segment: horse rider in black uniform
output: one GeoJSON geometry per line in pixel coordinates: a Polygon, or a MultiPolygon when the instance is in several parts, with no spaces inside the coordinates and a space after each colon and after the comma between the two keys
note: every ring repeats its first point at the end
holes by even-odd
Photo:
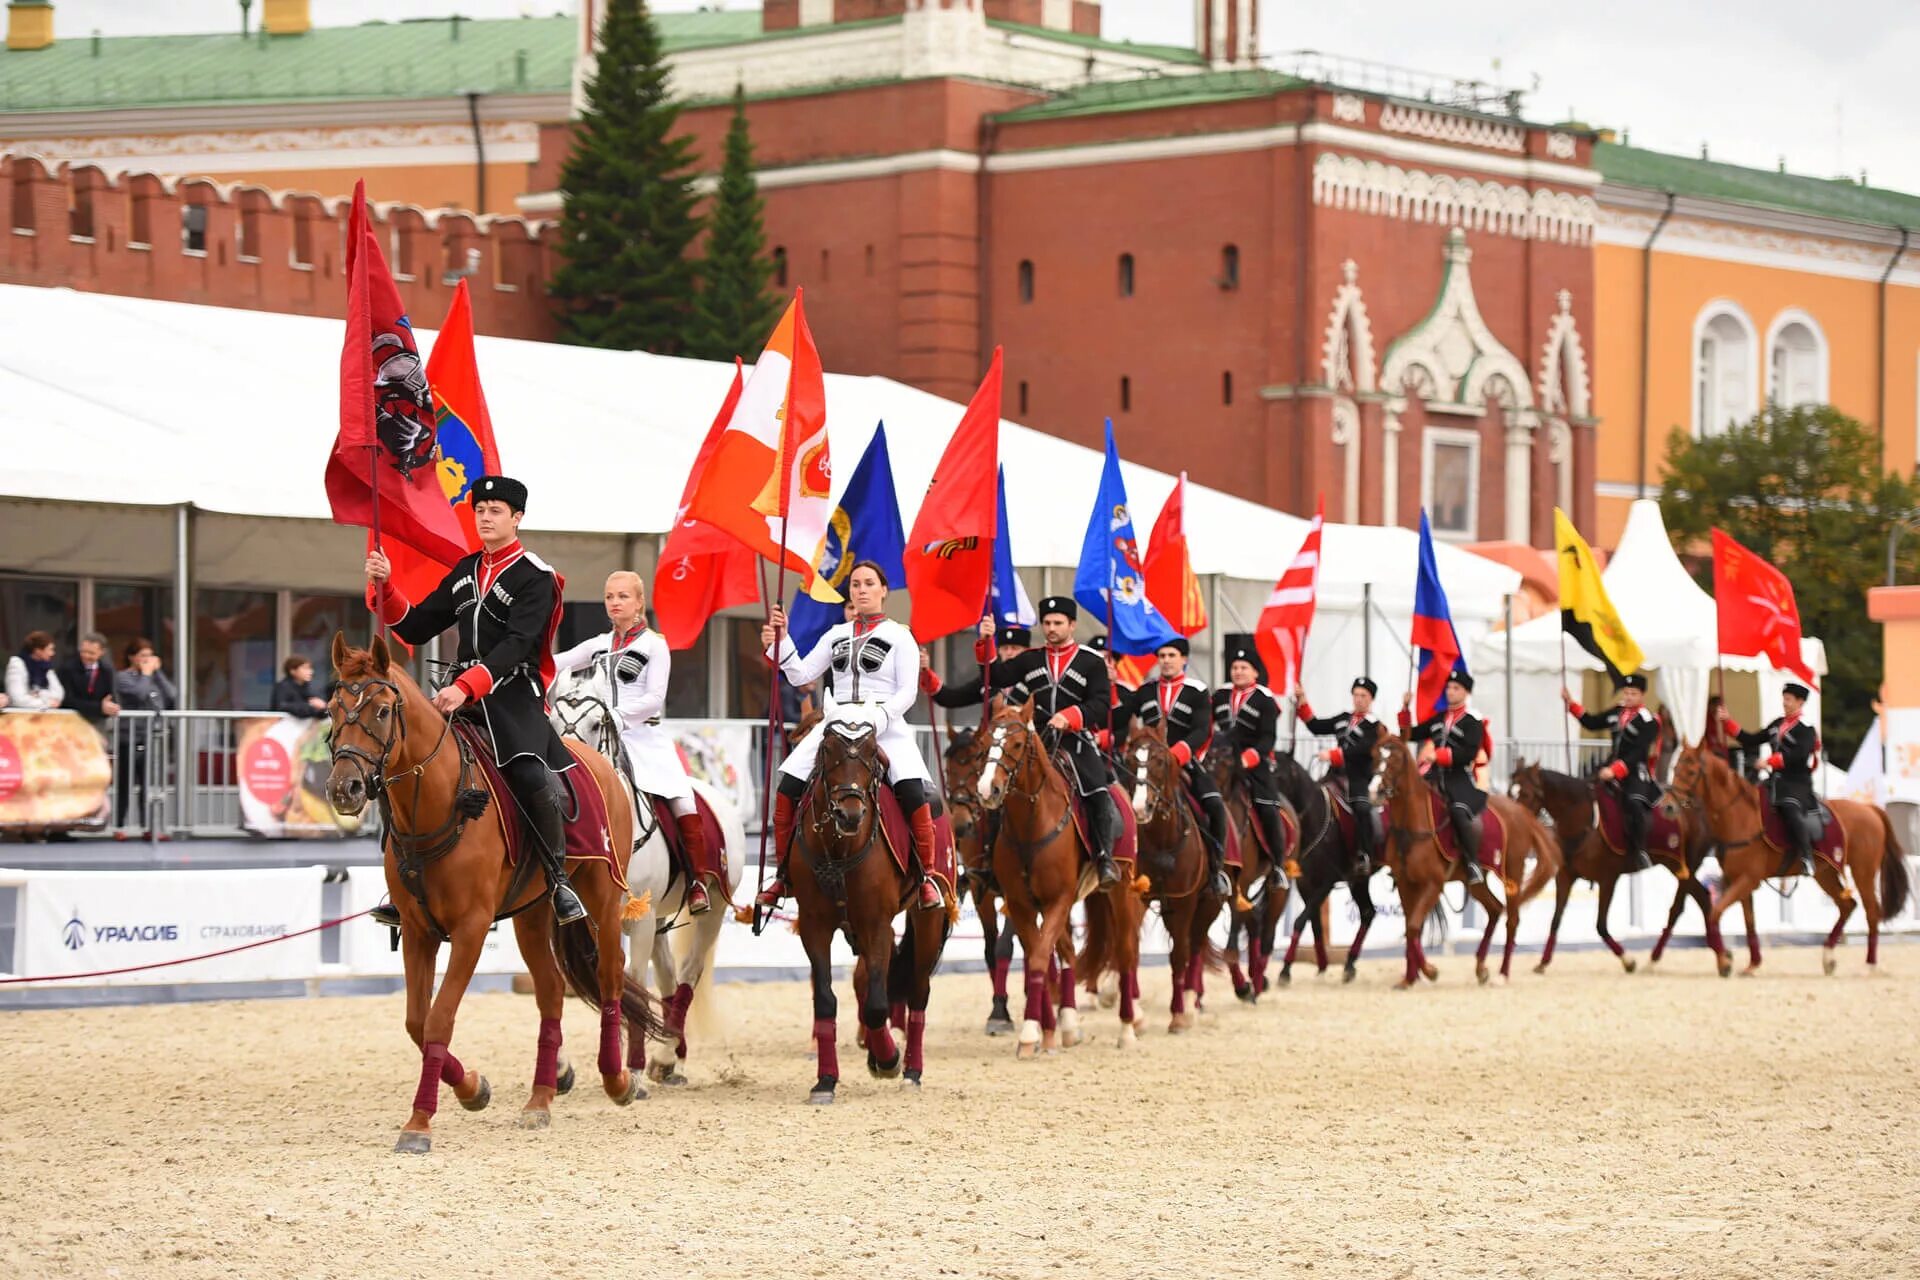
{"type": "Polygon", "coordinates": [[[1352,709],[1327,718],[1315,717],[1302,689],[1296,689],[1298,713],[1311,734],[1334,737],[1334,745],[1320,753],[1320,758],[1343,779],[1346,799],[1353,816],[1356,835],[1356,873],[1365,875],[1377,855],[1370,788],[1376,769],[1375,747],[1384,727],[1371,711],[1377,692],[1377,683],[1364,675],[1352,681],[1352,709]]]}
{"type": "Polygon", "coordinates": [[[1466,705],[1474,684],[1470,673],[1456,668],[1449,676],[1444,689],[1445,708],[1415,725],[1411,720],[1412,691],[1405,694],[1399,718],[1402,735],[1408,742],[1429,741],[1434,745],[1433,773],[1428,779],[1444,797],[1461,852],[1464,880],[1473,886],[1485,882],[1478,864],[1482,830],[1481,817],[1488,799],[1474,777],[1474,764],[1486,740],[1484,722],[1466,705]]]}
{"type": "MultiPolygon", "coordinates": [[[[559,578],[552,568],[522,545],[517,535],[528,497],[524,483],[502,476],[486,476],[473,483],[469,496],[483,549],[462,559],[423,601],[412,603],[391,583],[389,559],[377,549],[368,553],[365,566],[370,600],[382,621],[405,642],[420,646],[452,626],[458,635],[455,679],[433,695],[432,704],[443,714],[465,716],[480,725],[508,787],[527,818],[551,889],[554,914],[561,925],[583,920],[588,913],[565,876],[564,824],[569,802],[558,775],[576,763],[548,720],[545,698],[553,676],[552,642],[563,610],[559,578]]],[[[375,920],[397,927],[399,920],[389,903],[374,911],[375,920]]]]}
{"type": "Polygon", "coordinates": [[[1009,658],[997,657],[995,622],[990,616],[982,620],[975,650],[993,690],[1007,690],[1011,700],[1032,701],[1044,744],[1067,755],[1094,839],[1093,861],[1101,889],[1117,884],[1121,876],[1112,854],[1122,830],[1122,820],[1108,787],[1113,780],[1109,760],[1097,744],[1096,735],[1109,728],[1112,698],[1106,663],[1097,652],[1075,642],[1074,631],[1079,606],[1069,597],[1046,597],[1037,608],[1045,645],[1009,658]]]}
{"type": "Polygon", "coordinates": [[[1564,687],[1561,692],[1564,704],[1585,729],[1608,731],[1612,736],[1611,756],[1597,769],[1601,785],[1613,784],[1621,791],[1630,870],[1645,870],[1652,865],[1646,849],[1646,833],[1652,808],[1660,799],[1660,788],[1652,773],[1652,757],[1660,736],[1659,719],[1644,705],[1648,682],[1643,674],[1624,675],[1618,686],[1618,705],[1599,712],[1587,712],[1564,687]]]}
{"type": "MultiPolygon", "coordinates": [[[[920,651],[921,668],[920,688],[935,705],[951,709],[982,705],[993,691],[1014,700],[1023,695],[1023,689],[986,690],[987,666],[983,664],[975,676],[957,684],[946,684],[931,667],[929,651],[923,646],[920,651]]],[[[991,867],[991,851],[998,835],[1000,810],[978,814],[980,845],[986,865],[976,868],[962,868],[961,876],[977,879],[995,893],[999,892],[991,867]]],[[[994,638],[999,657],[1003,662],[1017,657],[1032,647],[1031,630],[1023,625],[1010,623],[997,626],[994,638]]]]}
{"type": "Polygon", "coordinates": [[[1287,855],[1280,814],[1281,800],[1277,776],[1272,760],[1280,717],[1280,701],[1264,684],[1264,670],[1256,650],[1248,646],[1231,649],[1227,654],[1230,687],[1213,691],[1212,706],[1215,728],[1244,771],[1253,800],[1253,815],[1259,825],[1275,867],[1280,866],[1287,855]]]}
{"type": "Polygon", "coordinates": [[[1782,695],[1784,714],[1760,730],[1743,732],[1721,708],[1722,721],[1729,736],[1747,749],[1766,747],[1771,753],[1761,761],[1769,768],[1768,793],[1792,845],[1779,873],[1784,876],[1796,867],[1802,875],[1814,875],[1813,841],[1823,832],[1824,818],[1814,791],[1813,774],[1822,745],[1817,729],[1802,717],[1809,690],[1804,684],[1785,683],[1782,695]]]}
{"type": "Polygon", "coordinates": [[[1233,891],[1224,860],[1229,820],[1226,806],[1205,759],[1213,731],[1212,703],[1204,684],[1186,673],[1191,644],[1186,637],[1175,636],[1157,649],[1158,675],[1130,693],[1122,693],[1114,713],[1112,733],[1114,751],[1123,752],[1132,721],[1163,725],[1166,741],[1188,785],[1205,814],[1209,865],[1215,894],[1224,899],[1233,891]]]}

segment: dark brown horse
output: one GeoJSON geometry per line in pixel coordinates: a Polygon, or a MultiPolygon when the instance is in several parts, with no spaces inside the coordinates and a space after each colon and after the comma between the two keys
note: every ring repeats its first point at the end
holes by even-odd
{"type": "MultiPolygon", "coordinates": [[[[1720,975],[1729,975],[1734,964],[1719,935],[1719,918],[1733,903],[1745,903],[1764,880],[1779,873],[1783,851],[1765,837],[1762,805],[1767,803],[1756,786],[1739,777],[1719,754],[1696,743],[1684,749],[1674,767],[1673,784],[1663,804],[1671,813],[1700,812],[1721,846],[1725,883],[1708,916],[1708,942],[1715,949],[1720,975]]],[[[1904,909],[1910,886],[1904,857],[1887,813],[1878,806],[1858,801],[1834,800],[1827,803],[1844,830],[1844,862],[1864,908],[1868,929],[1867,964],[1877,966],[1880,923],[1904,909]]],[[[1834,866],[1823,856],[1815,856],[1815,881],[1837,905],[1839,916],[1824,944],[1823,970],[1830,975],[1836,969],[1835,951],[1855,907],[1855,896],[1834,866]]],[[[1757,938],[1753,943],[1749,975],[1760,966],[1757,938]]],[[[1785,874],[1801,874],[1794,865],[1785,874]]]]}
{"type": "Polygon", "coordinates": [[[1137,824],[1138,870],[1147,881],[1146,898],[1157,904],[1171,943],[1169,959],[1172,982],[1169,1033],[1177,1033],[1195,1026],[1196,1013],[1186,1007],[1188,994],[1200,995],[1200,976],[1208,967],[1219,969],[1219,954],[1208,933],[1224,905],[1211,887],[1205,830],[1185,795],[1181,768],[1166,744],[1163,723],[1146,724],[1136,721],[1121,752],[1122,782],[1127,787],[1137,824]]]}
{"type": "MultiPolygon", "coordinates": [[[[1383,734],[1375,748],[1382,767],[1379,797],[1388,814],[1387,862],[1393,873],[1406,921],[1407,966],[1400,989],[1412,988],[1421,976],[1437,981],[1438,969],[1426,960],[1420,934],[1428,916],[1439,903],[1442,889],[1448,879],[1464,878],[1461,861],[1448,858],[1441,849],[1432,800],[1433,792],[1419,773],[1416,758],[1403,739],[1383,734]]],[[[1488,882],[1469,885],[1469,893],[1488,912],[1487,926],[1476,955],[1476,976],[1483,985],[1490,979],[1487,957],[1495,929],[1504,913],[1508,925],[1500,976],[1509,977],[1520,908],[1559,873],[1560,849],[1532,814],[1507,796],[1489,796],[1486,813],[1504,823],[1506,835],[1500,872],[1507,898],[1504,907],[1488,882]],[[1524,875],[1529,852],[1537,862],[1530,878],[1524,875]]]]}
{"type": "Polygon", "coordinates": [[[837,998],[832,987],[831,941],[835,931],[842,931],[863,963],[856,979],[869,1073],[881,1078],[901,1077],[916,1088],[922,1079],[925,1025],[931,978],[946,940],[949,923],[945,910],[917,908],[917,880],[902,870],[890,850],[881,809],[888,767],[870,725],[836,721],[820,724],[821,743],[814,780],[798,812],[789,866],[799,933],[810,963],[818,1076],[808,1098],[813,1104],[831,1104],[839,1078],[836,1041],[837,998]],[[906,1041],[904,1052],[894,1042],[890,1025],[891,1007],[903,1003],[906,1041]],[[892,921],[905,911],[904,935],[896,947],[892,921]]]}
{"type": "Polygon", "coordinates": [[[1236,896],[1223,955],[1238,998],[1251,1004],[1268,989],[1267,966],[1272,956],[1290,885],[1275,859],[1288,860],[1297,854],[1298,825],[1282,820],[1281,828],[1287,847],[1269,851],[1258,829],[1250,781],[1237,753],[1228,749],[1223,739],[1217,736],[1206,760],[1227,807],[1229,825],[1233,828],[1243,860],[1235,880],[1236,896]],[[1247,967],[1241,971],[1238,940],[1243,934],[1246,940],[1247,967]]]}
{"type": "Polygon", "coordinates": [[[1343,965],[1343,982],[1353,982],[1357,975],[1357,961],[1377,911],[1371,895],[1371,867],[1360,868],[1341,828],[1334,780],[1316,780],[1292,754],[1283,751],[1276,756],[1278,790],[1298,813],[1301,826],[1298,849],[1299,874],[1293,884],[1301,904],[1279,974],[1281,983],[1290,984],[1292,966],[1304,929],[1312,927],[1318,971],[1327,969],[1326,904],[1335,884],[1345,882],[1360,918],[1343,965]]]}
{"type": "Polygon", "coordinates": [[[1077,1034],[1078,1013],[1073,1003],[1074,966],[1060,973],[1061,1008],[1059,1024],[1047,992],[1047,964],[1068,934],[1072,905],[1084,897],[1087,922],[1086,940],[1077,959],[1078,976],[1093,991],[1104,972],[1118,973],[1122,1046],[1137,1039],[1135,1006],[1140,932],[1146,904],[1128,881],[1099,892],[1082,837],[1073,819],[1072,777],[1054,762],[1033,722],[1033,704],[996,710],[986,727],[987,757],[977,787],[983,813],[1000,812],[999,830],[991,854],[995,877],[1023,951],[1026,1000],[1017,1046],[1018,1057],[1030,1058],[1058,1047],[1062,1028],[1077,1034]]]}
{"type": "MultiPolygon", "coordinates": [[[[1595,794],[1591,781],[1543,768],[1540,764],[1518,761],[1509,788],[1516,802],[1551,820],[1563,854],[1563,864],[1556,878],[1556,899],[1549,934],[1535,972],[1544,974],[1553,959],[1560,927],[1575,881],[1582,879],[1594,882],[1598,891],[1597,932],[1628,973],[1636,971],[1636,962],[1610,933],[1608,925],[1611,902],[1620,878],[1632,874],[1625,851],[1613,849],[1595,821],[1595,794]]],[[[1697,875],[1702,862],[1713,852],[1714,842],[1704,823],[1688,815],[1682,821],[1679,848],[1649,848],[1649,859],[1675,873],[1677,884],[1666,927],[1648,961],[1657,964],[1686,901],[1695,901],[1704,919],[1713,902],[1697,875]]],[[[1750,900],[1746,905],[1749,943],[1757,946],[1750,900]]]]}
{"type": "Polygon", "coordinates": [[[449,1051],[457,1009],[494,921],[511,916],[520,950],[532,978],[540,1022],[533,1086],[518,1123],[525,1128],[544,1128],[560,1081],[561,1009],[567,986],[601,1011],[599,1067],[607,1095],[623,1106],[646,1095],[638,1076],[626,1068],[621,1039],[623,1017],[629,1037],[664,1031],[649,993],[625,974],[621,924],[628,896],[621,879],[632,843],[632,813],[625,784],[605,756],[581,746],[580,785],[597,786],[609,817],[610,860],[570,860],[570,876],[590,919],[563,929],[555,925],[543,878],[531,853],[510,864],[500,804],[489,800],[485,781],[471,752],[378,637],[367,650],[353,648],[337,633],[330,653],[337,682],[328,703],[332,760],[327,792],[336,811],[354,815],[376,800],[384,820],[383,857],[389,894],[400,915],[409,1035],[423,1052],[419,1086],[395,1151],[427,1153],[440,1084],[448,1084],[466,1110],[484,1109],[492,1093],[483,1075],[465,1068],[449,1051]],[[442,939],[451,941],[451,959],[435,995],[435,962],[442,939]]]}

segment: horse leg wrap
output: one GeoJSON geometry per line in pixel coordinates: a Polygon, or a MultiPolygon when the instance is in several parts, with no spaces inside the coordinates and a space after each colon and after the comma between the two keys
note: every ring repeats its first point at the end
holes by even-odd
{"type": "Polygon", "coordinates": [[[907,1006],[904,1000],[891,1003],[889,1010],[889,1022],[894,1030],[904,1030],[906,1026],[907,1012],[907,1006]]]}
{"type": "Polygon", "coordinates": [[[1747,933],[1747,943],[1751,964],[1757,966],[1761,964],[1761,954],[1759,938],[1755,930],[1749,929],[1747,933]]]}
{"type": "Polygon", "coordinates": [[[1043,986],[1039,1010],[1040,1016],[1039,1020],[1043,1032],[1051,1033],[1057,1028],[1057,1015],[1056,1004],[1043,986]]]}
{"type": "Polygon", "coordinates": [[[1040,1019],[1042,1006],[1047,1004],[1046,993],[1046,972],[1030,966],[1024,976],[1025,998],[1025,1007],[1023,1013],[1023,1020],[1037,1023],[1040,1019]]]}
{"type": "Polygon", "coordinates": [[[904,1070],[917,1073],[923,1070],[924,1037],[926,1026],[926,1014],[924,1010],[908,1012],[906,1022],[906,1041],[904,1070]]]}
{"type": "Polygon", "coordinates": [[[884,1019],[879,1025],[868,1029],[867,1044],[869,1052],[874,1061],[884,1065],[890,1062],[898,1062],[899,1052],[891,1027],[884,1019]]]}
{"type": "Polygon", "coordinates": [[[1136,1020],[1135,999],[1136,988],[1129,973],[1121,973],[1119,984],[1119,1016],[1122,1023],[1131,1024],[1136,1020]]]}
{"type": "Polygon", "coordinates": [[[1650,955],[1650,962],[1658,964],[1671,937],[1673,928],[1669,927],[1662,931],[1650,955]]]}
{"type": "Polygon", "coordinates": [[[1064,1009],[1077,1009],[1077,1003],[1075,970],[1071,964],[1060,966],[1057,983],[1059,1008],[1064,1009]]]}
{"type": "Polygon", "coordinates": [[[1188,986],[1195,994],[1197,1004],[1198,998],[1204,997],[1205,985],[1205,967],[1204,958],[1197,949],[1189,963],[1188,980],[1188,986]]]}
{"type": "Polygon", "coordinates": [[[457,1087],[465,1080],[465,1069],[458,1059],[448,1049],[441,1070],[441,1081],[450,1087],[457,1087]]]}
{"type": "Polygon", "coordinates": [[[1350,946],[1348,961],[1349,964],[1356,962],[1359,958],[1366,935],[1371,921],[1361,923],[1358,927],[1354,938],[1350,946]]]}
{"type": "Polygon", "coordinates": [[[1610,936],[1606,936],[1603,940],[1611,952],[1617,957],[1621,957],[1624,953],[1624,949],[1621,943],[1610,936]]]}
{"type": "Polygon", "coordinates": [[[1292,933],[1283,962],[1284,966],[1290,967],[1294,963],[1302,935],[1302,930],[1297,929],[1292,933]]]}
{"type": "Polygon", "coordinates": [[[552,1088],[557,1086],[557,1067],[559,1052],[563,1041],[561,1018],[542,1018],[539,1025],[536,1064],[533,1082],[534,1086],[552,1088]]]}
{"type": "Polygon", "coordinates": [[[1541,959],[1539,963],[1543,967],[1551,963],[1557,941],[1557,933],[1552,933],[1549,937],[1544,946],[1541,959]]]}
{"type": "Polygon", "coordinates": [[[667,1031],[675,1037],[681,1037],[684,1032],[686,1018],[694,993],[690,984],[680,983],[666,1003],[667,1031]]]}
{"type": "Polygon", "coordinates": [[[1177,1015],[1184,1013],[1186,1005],[1186,989],[1185,976],[1180,970],[1174,970],[1172,975],[1173,979],[1170,1006],[1170,1013],[1177,1015]]]}
{"type": "Polygon", "coordinates": [[[598,1069],[604,1077],[618,1076],[623,1070],[623,1055],[621,1041],[621,1008],[618,1001],[603,1003],[600,1007],[601,1021],[598,1060],[598,1069]]]}
{"type": "Polygon", "coordinates": [[[991,978],[993,995],[996,999],[1003,1000],[1008,996],[1008,977],[1010,966],[1010,959],[995,959],[991,968],[991,978]]]}
{"type": "Polygon", "coordinates": [[[646,1036],[642,1034],[633,1034],[628,1037],[628,1042],[626,1054],[627,1066],[630,1071],[644,1070],[647,1064],[646,1055],[646,1036]]]}
{"type": "Polygon", "coordinates": [[[437,1111],[437,1097],[443,1074],[450,1057],[446,1043],[428,1042],[423,1046],[421,1074],[413,1105],[415,1111],[430,1117],[437,1111]]]}
{"type": "MultiPolygon", "coordinates": [[[[1249,985],[1246,973],[1242,969],[1237,959],[1229,959],[1228,966],[1230,978],[1236,990],[1242,989],[1249,985]]],[[[1251,966],[1255,949],[1251,942],[1248,947],[1249,965],[1251,966]]]]}
{"type": "Polygon", "coordinates": [[[814,1019],[813,1032],[816,1044],[819,1076],[824,1079],[838,1080],[839,1075],[837,1052],[835,1019],[814,1019]]]}
{"type": "Polygon", "coordinates": [[[1877,965],[1879,940],[1877,932],[1869,932],[1867,946],[1867,965],[1872,966],[1877,965]]]}
{"type": "Polygon", "coordinates": [[[1830,949],[1836,947],[1841,942],[1846,918],[1842,917],[1835,924],[1827,937],[1824,946],[1830,949]]]}
{"type": "Polygon", "coordinates": [[[1329,960],[1325,936],[1324,932],[1315,929],[1313,944],[1317,969],[1324,970],[1328,967],[1329,960]]]}

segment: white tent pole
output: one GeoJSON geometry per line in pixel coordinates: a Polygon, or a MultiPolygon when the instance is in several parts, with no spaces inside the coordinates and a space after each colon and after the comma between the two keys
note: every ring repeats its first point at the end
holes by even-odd
{"type": "Polygon", "coordinates": [[[1506,593],[1503,597],[1504,629],[1503,633],[1505,660],[1505,698],[1504,702],[1505,718],[1503,729],[1510,741],[1515,732],[1514,669],[1513,646],[1511,642],[1513,625],[1513,593],[1506,593]]]}
{"type": "Polygon", "coordinates": [[[191,504],[183,503],[176,508],[175,535],[174,610],[175,614],[174,669],[180,709],[192,709],[196,701],[193,644],[194,601],[191,568],[191,539],[192,517],[191,504]]]}
{"type": "Polygon", "coordinates": [[[1371,654],[1372,620],[1373,612],[1371,582],[1362,583],[1362,598],[1363,604],[1362,621],[1363,643],[1363,676],[1371,680],[1371,654]]]}

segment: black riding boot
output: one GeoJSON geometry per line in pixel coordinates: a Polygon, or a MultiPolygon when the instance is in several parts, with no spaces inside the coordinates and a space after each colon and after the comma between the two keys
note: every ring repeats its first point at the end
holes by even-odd
{"type": "Polygon", "coordinates": [[[1296,876],[1299,868],[1287,866],[1292,861],[1286,849],[1284,829],[1278,804],[1255,802],[1252,806],[1252,811],[1266,841],[1274,864],[1274,874],[1280,876],[1296,876]]]}
{"type": "Polygon", "coordinates": [[[1099,887],[1104,890],[1119,883],[1121,875],[1112,854],[1121,831],[1121,820],[1110,792],[1102,789],[1083,797],[1095,840],[1095,847],[1092,854],[1099,887]]]}
{"type": "Polygon", "coordinates": [[[1647,808],[1637,798],[1630,796],[1623,797],[1625,826],[1628,848],[1626,854],[1629,872],[1650,869],[1652,862],[1646,850],[1647,808]]]}
{"type": "Polygon", "coordinates": [[[563,785],[557,776],[540,764],[542,777],[538,785],[527,785],[520,797],[533,833],[536,854],[540,857],[551,890],[553,911],[558,924],[567,925],[586,919],[588,912],[567,878],[565,871],[565,817],[566,803],[563,785]]]}
{"type": "Polygon", "coordinates": [[[1791,844],[1791,852],[1787,861],[1783,866],[1781,874],[1788,874],[1790,869],[1797,869],[1799,874],[1810,877],[1815,875],[1812,828],[1821,821],[1818,815],[1808,816],[1793,808],[1785,814],[1785,823],[1791,844]]]}
{"type": "Polygon", "coordinates": [[[1469,885],[1479,885],[1484,883],[1484,876],[1478,864],[1481,841],[1481,828],[1479,822],[1462,807],[1457,806],[1451,809],[1452,818],[1460,850],[1464,881],[1469,885]]]}
{"type": "Polygon", "coordinates": [[[1202,797],[1206,819],[1208,856],[1213,892],[1223,900],[1231,897],[1234,887],[1224,860],[1229,818],[1224,799],[1217,792],[1202,797]]]}
{"type": "Polygon", "coordinates": [[[1354,875],[1363,877],[1370,874],[1376,858],[1374,839],[1373,814],[1370,799],[1364,796],[1358,797],[1349,796],[1349,803],[1354,819],[1356,852],[1354,875]]]}

